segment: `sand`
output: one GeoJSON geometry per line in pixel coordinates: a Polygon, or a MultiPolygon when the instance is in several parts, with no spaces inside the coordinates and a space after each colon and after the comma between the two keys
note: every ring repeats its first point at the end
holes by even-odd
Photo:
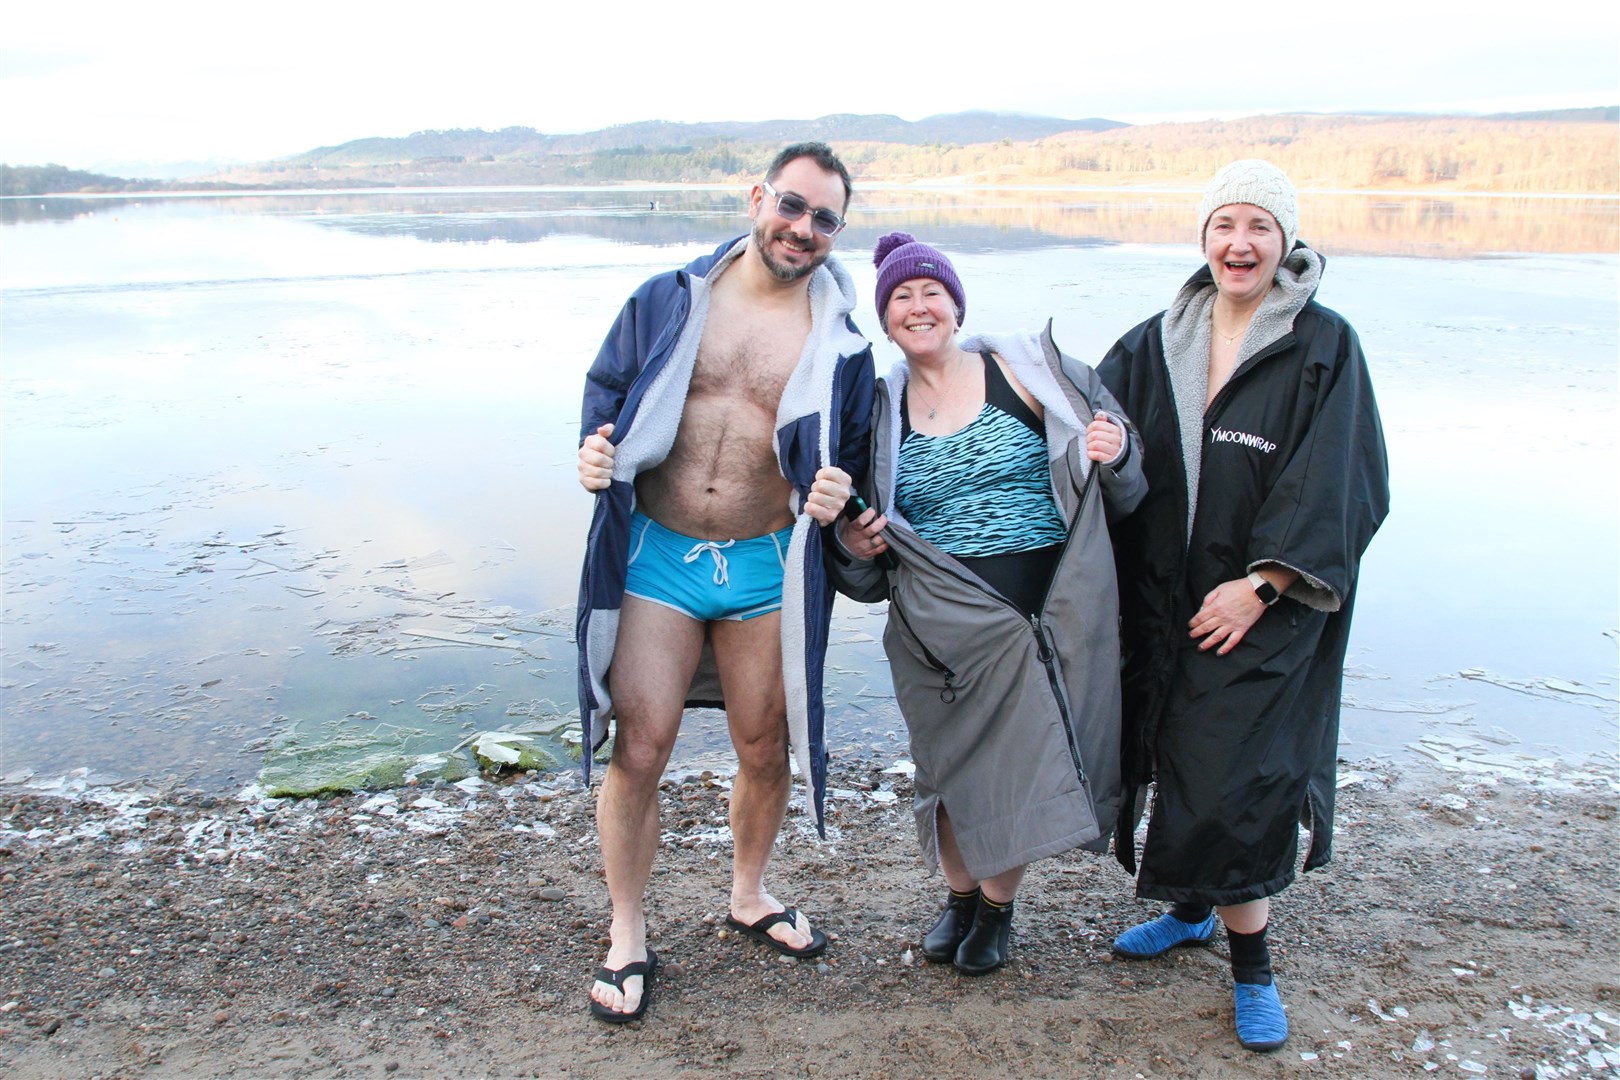
{"type": "Polygon", "coordinates": [[[646,1019],[612,1028],[586,1014],[587,985],[606,947],[607,907],[589,799],[574,774],[479,778],[458,785],[282,802],[126,785],[95,787],[81,777],[0,785],[0,1073],[10,1077],[598,1077],[857,1077],[1560,1076],[1620,1074],[1620,911],[1615,898],[1616,785],[1611,771],[1556,766],[1536,776],[1502,777],[1386,760],[1343,765],[1334,862],[1302,878],[1274,903],[1272,958],[1293,1030],[1281,1051],[1254,1055],[1235,1043],[1226,942],[1137,963],[1112,958],[1110,939],[1159,907],[1133,898],[1131,881],[1112,859],[1076,852],[1035,865],[1020,895],[1010,964],[980,979],[921,962],[915,947],[944,893],[916,856],[908,777],[889,759],[834,763],[829,840],[819,841],[797,805],[779,843],[768,885],[833,937],[821,961],[787,960],[723,928],[730,858],[724,774],[672,776],[662,794],[666,834],[650,888],[650,942],[665,961],[646,1019]]]}

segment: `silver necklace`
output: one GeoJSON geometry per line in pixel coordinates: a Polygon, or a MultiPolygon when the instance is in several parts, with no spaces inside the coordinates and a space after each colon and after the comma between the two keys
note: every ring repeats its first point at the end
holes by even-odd
{"type": "MultiPolygon", "coordinates": [[[[914,379],[910,382],[918,391],[919,396],[923,398],[923,403],[928,406],[927,419],[935,419],[938,409],[938,403],[931,404],[926,396],[921,393],[921,380],[914,379]]],[[[956,367],[942,381],[942,392],[939,400],[943,401],[948,391],[950,381],[956,370],[960,370],[964,353],[959,355],[956,367]]]]}
{"type": "Polygon", "coordinates": [[[1231,346],[1239,337],[1245,334],[1250,320],[1246,317],[1230,336],[1220,329],[1212,310],[1211,317],[1212,330],[1217,336],[1221,337],[1227,346],[1231,346]]]}

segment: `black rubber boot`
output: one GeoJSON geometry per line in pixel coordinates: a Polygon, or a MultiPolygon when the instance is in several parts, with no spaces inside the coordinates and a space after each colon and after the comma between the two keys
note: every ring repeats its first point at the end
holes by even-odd
{"type": "Polygon", "coordinates": [[[979,889],[967,894],[958,894],[953,890],[949,891],[946,905],[934,925],[924,936],[921,949],[922,956],[927,961],[935,963],[946,963],[954,961],[959,946],[970,930],[979,901],[979,889]]]}
{"type": "Polygon", "coordinates": [[[983,975],[995,970],[1005,963],[1009,955],[1010,935],[1015,901],[1010,901],[1004,906],[998,906],[986,900],[981,894],[972,927],[957,950],[954,960],[957,969],[966,975],[983,975]]]}

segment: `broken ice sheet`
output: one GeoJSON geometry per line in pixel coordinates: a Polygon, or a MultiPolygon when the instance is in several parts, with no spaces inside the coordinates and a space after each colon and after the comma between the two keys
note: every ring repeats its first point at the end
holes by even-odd
{"type": "Polygon", "coordinates": [[[1615,698],[1601,693],[1573,681],[1547,676],[1522,680],[1517,680],[1479,668],[1462,669],[1455,677],[1482,682],[1531,696],[1562,699],[1576,698],[1580,703],[1603,709],[1615,703],[1615,698]]]}
{"type": "Polygon", "coordinates": [[[1471,702],[1444,703],[1440,702],[1420,702],[1393,700],[1387,701],[1364,701],[1350,694],[1346,694],[1341,697],[1344,706],[1363,710],[1397,714],[1412,714],[1436,716],[1445,714],[1475,704],[1471,702]]]}
{"type": "Polygon", "coordinates": [[[1393,1014],[1384,1012],[1377,999],[1367,999],[1367,1005],[1370,1011],[1382,1021],[1393,1022],[1397,1020],[1398,1015],[1404,1014],[1405,1010],[1398,1007],[1393,1014]]]}
{"type": "Polygon", "coordinates": [[[374,813],[389,816],[398,813],[398,797],[390,793],[379,793],[364,801],[357,809],[356,813],[374,813]]]}
{"type": "Polygon", "coordinates": [[[478,734],[472,741],[471,748],[481,763],[489,767],[514,767],[518,769],[555,769],[560,764],[557,758],[536,744],[536,736],[507,731],[486,731],[478,734]]]}
{"type": "Polygon", "coordinates": [[[1511,755],[1489,752],[1480,744],[1471,740],[1425,735],[1419,742],[1407,744],[1408,748],[1433,760],[1442,768],[1448,771],[1500,776],[1515,779],[1528,779],[1537,774],[1548,774],[1556,770],[1555,760],[1532,757],[1528,755],[1511,755]]]}
{"type": "Polygon", "coordinates": [[[510,730],[524,734],[555,737],[572,728],[578,728],[580,722],[576,709],[565,711],[548,699],[535,699],[528,701],[510,703],[505,712],[505,716],[527,718],[522,722],[513,725],[510,730]]]}
{"type": "Polygon", "coordinates": [[[453,564],[455,560],[446,552],[442,550],[436,550],[428,554],[409,560],[405,565],[406,569],[416,571],[444,566],[453,564]]]}
{"type": "Polygon", "coordinates": [[[515,650],[523,648],[519,643],[491,636],[485,636],[470,632],[466,633],[450,633],[417,628],[405,628],[400,631],[405,636],[420,638],[461,645],[478,646],[515,650]]]}

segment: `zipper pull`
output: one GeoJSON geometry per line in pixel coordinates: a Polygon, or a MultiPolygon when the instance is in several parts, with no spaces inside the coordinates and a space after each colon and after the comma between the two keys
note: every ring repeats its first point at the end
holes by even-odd
{"type": "Polygon", "coordinates": [[[1053,658],[1053,654],[1045,638],[1039,614],[1033,614],[1029,617],[1037,640],[1038,648],[1037,659],[1044,664],[1049,663],[1053,658]]]}

